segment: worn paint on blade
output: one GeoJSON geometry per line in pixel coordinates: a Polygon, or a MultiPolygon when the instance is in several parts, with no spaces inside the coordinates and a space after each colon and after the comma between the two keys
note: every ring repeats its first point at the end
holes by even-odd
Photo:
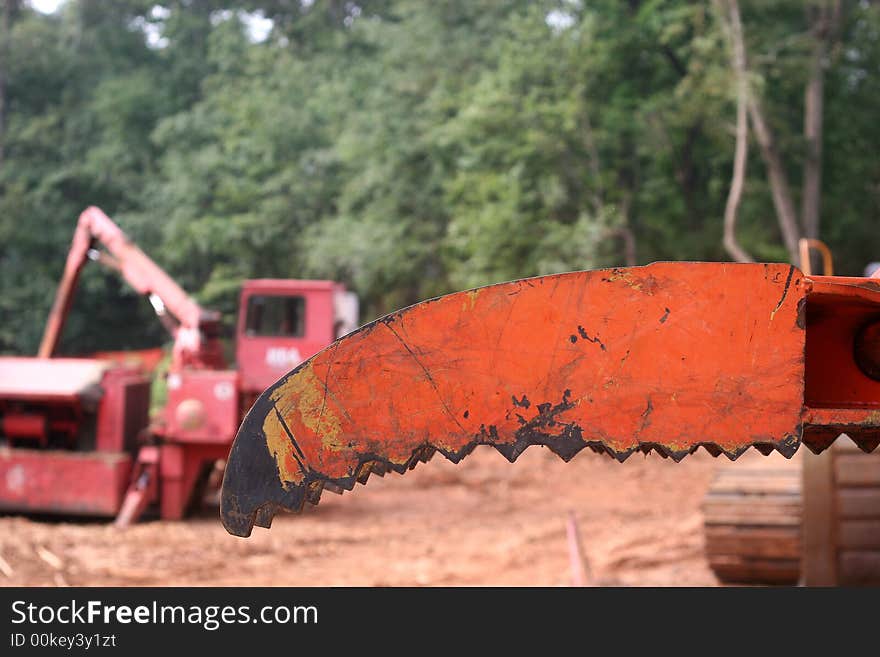
{"type": "Polygon", "coordinates": [[[462,311],[464,312],[473,310],[480,293],[480,289],[475,289],[464,292],[465,296],[464,300],[462,304],[462,311]]]}
{"type": "Polygon", "coordinates": [[[271,397],[275,411],[267,414],[263,426],[268,448],[278,466],[279,476],[284,483],[298,483],[302,481],[304,471],[308,469],[307,460],[291,427],[305,427],[315,436],[319,436],[324,449],[334,451],[342,449],[340,420],[332,403],[328,403],[326,383],[315,374],[313,363],[309,362],[293,376],[288,376],[285,381],[272,392],[271,397]]]}
{"type": "Polygon", "coordinates": [[[644,292],[650,295],[654,293],[657,283],[655,279],[651,276],[645,277],[633,274],[632,269],[614,268],[604,281],[607,282],[621,282],[627,286],[635,290],[644,292]]]}
{"type": "Polygon", "coordinates": [[[331,400],[328,399],[328,391],[325,381],[315,374],[313,363],[309,363],[272,393],[272,398],[285,416],[295,415],[294,424],[303,425],[315,434],[320,436],[325,447],[332,450],[340,450],[343,446],[340,440],[341,426],[340,419],[331,400]]]}
{"type": "Polygon", "coordinates": [[[278,410],[274,410],[265,416],[263,424],[263,431],[266,438],[266,445],[277,465],[278,477],[282,484],[286,488],[293,484],[301,484],[304,478],[304,465],[297,453],[289,433],[289,428],[285,429],[285,421],[278,410]]]}

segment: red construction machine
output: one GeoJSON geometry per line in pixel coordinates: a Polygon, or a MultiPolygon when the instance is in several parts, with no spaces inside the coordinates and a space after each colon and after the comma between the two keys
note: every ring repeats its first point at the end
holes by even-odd
{"type": "Polygon", "coordinates": [[[115,516],[121,526],[134,520],[152,503],[157,502],[161,518],[178,519],[198,500],[213,466],[226,457],[243,415],[260,392],[285,372],[357,326],[357,297],[332,280],[248,280],[242,286],[235,342],[237,369],[228,368],[220,341],[220,313],[202,308],[130,240],[100,209],[91,206],[81,214],[37,357],[0,357],[0,511],[115,516]],[[167,402],[150,418],[150,376],[143,366],[114,354],[89,358],[60,358],[55,356],[80,273],[90,259],[116,270],[137,292],[147,296],[161,321],[174,339],[167,379],[167,402]]]}

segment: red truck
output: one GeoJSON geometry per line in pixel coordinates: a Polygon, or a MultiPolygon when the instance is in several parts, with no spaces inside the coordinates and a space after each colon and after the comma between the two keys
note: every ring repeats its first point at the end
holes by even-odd
{"type": "Polygon", "coordinates": [[[358,298],[339,283],[320,280],[248,280],[242,285],[235,339],[237,369],[227,366],[220,340],[220,313],[202,308],[127,237],[119,227],[99,209],[91,206],[81,214],[37,357],[0,357],[0,511],[115,517],[120,526],[134,521],[151,503],[157,503],[161,518],[178,520],[199,499],[214,465],[225,458],[241,421],[254,399],[280,376],[357,326],[358,298]],[[101,355],[89,358],[60,358],[55,356],[81,270],[92,259],[117,271],[136,291],[146,296],[174,340],[167,378],[167,400],[159,412],[150,417],[150,373],[136,353],[101,355]]]}

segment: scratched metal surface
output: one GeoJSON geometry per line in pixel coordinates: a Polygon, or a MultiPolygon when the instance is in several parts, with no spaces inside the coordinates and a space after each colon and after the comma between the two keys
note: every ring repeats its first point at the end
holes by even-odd
{"type": "Polygon", "coordinates": [[[787,265],[711,263],[657,263],[643,267],[576,272],[520,280],[435,298],[387,316],[332,344],[263,393],[240,428],[226,469],[221,514],[229,532],[248,536],[253,523],[267,527],[277,506],[298,510],[305,501],[317,502],[322,489],[347,490],[373,472],[404,471],[437,451],[457,462],[479,444],[491,444],[512,461],[530,445],[545,445],[567,461],[585,446],[623,458],[637,450],[655,450],[678,459],[702,445],[733,458],[753,444],[792,455],[801,439],[804,381],[804,279],[799,271],[787,265]]]}

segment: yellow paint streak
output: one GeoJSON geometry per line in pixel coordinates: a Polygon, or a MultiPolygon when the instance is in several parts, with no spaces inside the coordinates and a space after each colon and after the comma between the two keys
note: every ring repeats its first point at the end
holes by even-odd
{"type": "Polygon", "coordinates": [[[462,306],[462,312],[466,312],[474,309],[476,301],[481,291],[480,289],[465,291],[465,297],[462,306]]]}
{"type": "Polygon", "coordinates": [[[866,426],[876,426],[880,425],[880,411],[872,411],[868,413],[865,421],[862,423],[866,426]]]}
{"type": "Polygon", "coordinates": [[[609,276],[607,280],[610,282],[621,281],[628,286],[636,290],[641,290],[643,282],[642,279],[634,277],[629,271],[616,271],[609,276]]]}
{"type": "Polygon", "coordinates": [[[300,484],[303,480],[303,473],[294,456],[295,452],[294,448],[288,437],[286,432],[274,412],[269,412],[264,420],[263,430],[266,437],[267,447],[275,460],[278,469],[279,479],[286,490],[291,484],[300,484]]]}
{"type": "MultiPolygon", "coordinates": [[[[326,403],[324,383],[314,372],[313,364],[309,363],[272,392],[271,399],[296,438],[297,427],[304,427],[321,440],[322,447],[337,452],[344,447],[341,437],[342,431],[340,419],[330,404],[326,403]]],[[[303,472],[298,462],[300,458],[277,414],[270,411],[264,420],[263,427],[269,450],[277,464],[280,478],[285,487],[290,483],[300,484],[303,479],[303,472]]]]}
{"type": "Polygon", "coordinates": [[[324,383],[314,372],[313,363],[309,363],[275,390],[272,394],[272,399],[283,414],[290,427],[301,425],[307,428],[322,441],[324,447],[337,451],[343,447],[340,437],[342,432],[340,418],[326,398],[324,383]],[[288,418],[295,420],[290,422],[288,418]]]}

